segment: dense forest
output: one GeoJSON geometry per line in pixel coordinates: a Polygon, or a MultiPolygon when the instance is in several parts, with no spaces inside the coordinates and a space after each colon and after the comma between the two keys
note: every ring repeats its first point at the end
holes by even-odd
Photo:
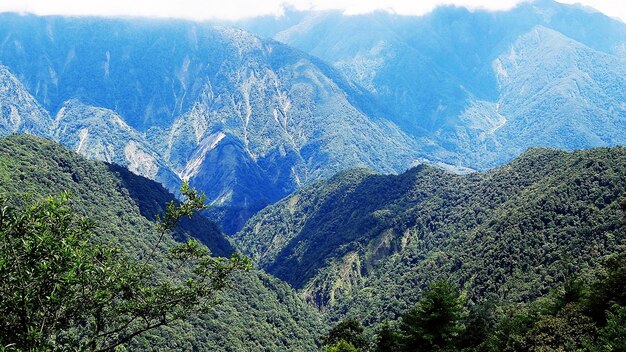
{"type": "Polygon", "coordinates": [[[420,300],[420,292],[434,281],[444,279],[464,290],[468,300],[474,304],[488,301],[527,302],[545,295],[569,277],[598,267],[601,256],[616,252],[625,243],[626,220],[620,210],[626,185],[626,149],[618,147],[595,149],[570,153],[547,149],[531,149],[506,166],[483,173],[455,175],[430,166],[420,166],[400,175],[378,175],[366,170],[349,171],[301,190],[255,216],[236,238],[246,253],[258,261],[260,267],[302,290],[309,301],[327,314],[329,321],[335,322],[345,317],[359,318],[366,326],[375,326],[385,320],[397,318],[420,300]]]}
{"type": "MultiPolygon", "coordinates": [[[[153,287],[163,279],[184,283],[191,270],[174,260],[188,253],[200,258],[212,251],[212,271],[225,273],[206,292],[211,299],[207,306],[183,305],[163,316],[163,325],[136,335],[127,341],[111,339],[117,350],[316,351],[625,351],[626,332],[626,245],[623,236],[626,225],[626,161],[624,148],[607,148],[567,153],[548,149],[533,149],[506,166],[483,173],[457,175],[429,166],[419,166],[401,175],[379,175],[364,169],[351,170],[305,188],[257,215],[234,240],[225,238],[214,223],[197,215],[182,222],[174,233],[158,231],[170,214],[192,214],[186,209],[159,185],[115,165],[88,160],[44,138],[14,134],[0,140],[0,187],[3,226],[0,268],[3,295],[9,293],[16,263],[6,258],[17,258],[36,267],[35,273],[47,268],[23,256],[12,257],[6,249],[18,246],[29,249],[31,241],[15,242],[11,234],[28,232],[37,244],[39,233],[67,234],[77,242],[47,242],[46,248],[70,255],[77,253],[113,265],[115,275],[143,284],[140,297],[150,297],[153,304],[163,297],[192,296],[200,291],[193,283],[202,272],[194,271],[187,286],[153,287]],[[229,256],[240,245],[262,269],[230,271],[221,257],[229,256]],[[142,267],[133,264],[155,255],[153,276],[142,277],[142,267]],[[78,219],[85,216],[91,220],[85,225],[92,237],[80,237],[84,227],[78,219]],[[33,233],[25,230],[29,221],[37,224],[33,233]],[[200,241],[191,248],[187,245],[192,238],[200,241]]],[[[88,344],[69,344],[95,323],[89,321],[51,334],[28,332],[24,341],[48,341],[38,350],[101,350],[88,344]]],[[[21,324],[19,320],[3,319],[2,348],[20,350],[7,332],[21,324]]],[[[0,304],[3,316],[18,317],[19,295],[0,304]]],[[[115,324],[113,313],[132,314],[131,305],[120,304],[105,315],[115,324]]],[[[59,298],[35,292],[35,297],[50,304],[59,298]]],[[[88,306],[92,300],[78,294],[75,302],[88,306]]],[[[195,199],[195,191],[183,188],[188,202],[195,199]]],[[[140,313],[159,322],[152,309],[140,313]]]]}
{"type": "Polygon", "coordinates": [[[226,19],[208,3],[178,4],[176,10],[162,13],[157,3],[148,12],[128,6],[103,17],[103,4],[89,6],[91,15],[74,15],[70,1],[60,2],[52,16],[33,0],[17,6],[0,3],[0,352],[115,351],[466,352],[626,352],[626,24],[612,8],[596,9],[562,0],[517,0],[505,9],[491,0],[434,0],[418,15],[407,9],[421,2],[374,1],[370,13],[339,2],[318,7],[325,0],[259,2],[253,6],[230,6],[240,19],[226,19]]]}
{"type": "Polygon", "coordinates": [[[465,292],[445,281],[434,281],[422,294],[417,304],[402,314],[399,319],[384,322],[373,336],[367,335],[361,322],[355,319],[344,320],[333,327],[323,338],[326,352],[353,351],[400,352],[423,351],[587,351],[591,352],[626,351],[626,248],[622,248],[620,252],[603,258],[601,267],[585,274],[568,278],[565,283],[552,290],[545,296],[528,302],[513,304],[491,301],[475,304],[470,303],[465,292]]]}
{"type": "MultiPolygon", "coordinates": [[[[114,165],[87,160],[57,144],[42,138],[25,135],[13,135],[0,140],[0,192],[3,202],[27,214],[34,204],[50,195],[56,197],[67,191],[69,195],[69,209],[79,217],[86,216],[94,223],[93,240],[112,248],[118,248],[130,259],[141,259],[155,244],[160,243],[158,250],[154,253],[158,277],[175,277],[180,269],[165,254],[179,241],[194,237],[207,244],[215,255],[229,255],[233,248],[212,223],[203,218],[195,217],[182,223],[181,230],[165,237],[159,242],[154,220],[157,214],[165,212],[165,204],[174,199],[159,184],[114,165]]],[[[232,287],[217,293],[214,298],[221,303],[200,314],[195,314],[161,328],[149,331],[136,337],[127,347],[131,350],[158,348],[162,350],[237,351],[287,350],[314,351],[318,349],[319,332],[324,329],[316,312],[305,304],[288,285],[260,271],[252,271],[234,274],[232,287]]],[[[1,261],[0,275],[14,272],[13,264],[1,261]]],[[[0,336],[2,342],[9,336],[0,336]]]]}

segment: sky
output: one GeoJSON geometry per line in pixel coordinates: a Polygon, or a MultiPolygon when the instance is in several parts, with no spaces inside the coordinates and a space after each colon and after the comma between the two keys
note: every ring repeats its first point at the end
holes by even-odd
{"type": "MultiPolygon", "coordinates": [[[[286,7],[292,7],[301,10],[317,10],[338,9],[347,14],[360,14],[382,9],[405,15],[423,15],[439,5],[451,5],[464,6],[470,9],[506,10],[525,0],[0,0],[0,12],[8,12],[33,13],[39,15],[82,15],[170,17],[198,20],[213,19],[233,20],[263,15],[281,15],[286,7]]],[[[556,0],[563,3],[578,3],[595,8],[611,17],[619,18],[626,23],[626,0],[556,0]]]]}

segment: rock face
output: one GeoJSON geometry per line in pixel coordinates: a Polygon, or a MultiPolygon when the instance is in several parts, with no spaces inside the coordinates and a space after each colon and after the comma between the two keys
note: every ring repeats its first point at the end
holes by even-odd
{"type": "Polygon", "coordinates": [[[169,168],[164,162],[162,157],[149,144],[141,134],[125,123],[121,117],[111,110],[90,106],[71,99],[65,103],[57,113],[53,127],[53,137],[62,144],[79,153],[91,159],[100,160],[124,166],[134,173],[159,182],[172,190],[176,189],[180,184],[180,179],[169,168]]]}
{"type": "Polygon", "coordinates": [[[18,79],[5,67],[0,64],[0,134],[4,135],[14,133],[30,133],[49,137],[51,132],[51,119],[49,115],[28,92],[18,79]]]}
{"type": "Polygon", "coordinates": [[[53,136],[59,141],[91,157],[121,164],[140,174],[158,180],[174,191],[181,179],[187,179],[208,194],[227,231],[236,231],[252,213],[290,193],[299,186],[351,167],[368,167],[383,172],[400,172],[426,156],[421,144],[445,154],[431,142],[423,143],[407,135],[385,118],[368,92],[344,79],[337,70],[314,58],[274,41],[259,38],[241,30],[180,21],[117,20],[19,16],[4,14],[0,32],[0,59],[25,85],[28,90],[55,119],[53,136]]]}

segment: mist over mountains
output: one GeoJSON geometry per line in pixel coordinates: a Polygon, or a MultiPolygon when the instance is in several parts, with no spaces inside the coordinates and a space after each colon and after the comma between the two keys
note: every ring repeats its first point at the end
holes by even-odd
{"type": "Polygon", "coordinates": [[[475,11],[454,7],[441,7],[422,17],[400,16],[383,12],[354,16],[343,16],[339,11],[309,14],[293,13],[291,21],[284,19],[273,23],[267,19],[246,21],[243,25],[330,62],[342,72],[373,94],[390,113],[390,119],[410,135],[431,137],[442,147],[456,154],[446,162],[482,169],[500,165],[532,146],[547,146],[568,149],[620,144],[625,143],[617,131],[624,128],[623,88],[625,80],[624,68],[626,24],[586,8],[547,1],[522,3],[508,12],[475,11]]]}
{"type": "Polygon", "coordinates": [[[338,12],[288,12],[281,18],[257,18],[225,25],[172,20],[42,17],[2,14],[0,25],[0,60],[4,85],[2,117],[4,133],[28,132],[51,137],[92,158],[118,163],[141,175],[155,179],[174,192],[184,178],[207,193],[214,206],[212,211],[229,234],[238,230],[255,212],[287,195],[299,187],[353,167],[366,167],[381,173],[399,173],[419,163],[433,163],[457,172],[501,166],[531,146],[548,146],[567,150],[624,144],[626,121],[626,43],[626,24],[587,9],[548,1],[535,1],[504,12],[474,11],[444,6],[423,17],[399,16],[382,12],[348,17],[338,12]],[[257,35],[234,27],[245,27],[257,35]]]}

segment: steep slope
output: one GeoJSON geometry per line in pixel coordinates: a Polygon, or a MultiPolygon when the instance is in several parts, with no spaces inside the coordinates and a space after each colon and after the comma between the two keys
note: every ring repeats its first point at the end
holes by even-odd
{"type": "Polygon", "coordinates": [[[191,106],[205,80],[201,66],[190,53],[187,49],[193,48],[194,43],[202,46],[195,48],[207,55],[219,55],[205,45],[212,40],[210,32],[195,33],[178,21],[156,21],[137,19],[132,20],[59,17],[41,17],[3,13],[0,29],[2,44],[0,48],[0,59],[24,84],[35,98],[51,113],[56,113],[66,101],[75,98],[95,106],[111,109],[126,119],[131,126],[141,129],[155,124],[166,125],[191,106]]]}
{"type": "Polygon", "coordinates": [[[618,208],[626,188],[626,148],[621,147],[568,153],[547,149],[531,149],[508,165],[488,172],[459,176],[428,166],[420,166],[398,176],[381,176],[366,170],[356,170],[343,173],[326,182],[319,182],[296,192],[291,196],[257,214],[236,237],[246,252],[257,259],[261,267],[303,291],[310,303],[330,312],[330,318],[355,315],[369,323],[395,317],[416,302],[421,289],[434,279],[446,278],[461,285],[471,300],[501,299],[512,302],[524,301],[542,295],[552,286],[583,267],[594,264],[594,258],[613,251],[620,245],[626,244],[626,221],[618,208]]]}
{"type": "MultiPolygon", "coordinates": [[[[121,163],[132,168],[135,160],[124,160],[122,153],[132,141],[141,152],[142,165],[133,167],[140,173],[169,180],[171,175],[154,175],[166,165],[180,178],[186,178],[210,195],[218,213],[229,214],[224,221],[227,230],[238,229],[251,213],[293,191],[296,187],[352,167],[369,167],[381,172],[402,172],[420,159],[436,159],[447,152],[426,138],[418,140],[407,135],[387,119],[387,113],[379,108],[370,93],[343,78],[340,72],[320,60],[272,40],[262,39],[244,31],[202,23],[169,20],[72,18],[22,16],[3,13],[0,17],[0,60],[20,79],[35,98],[62,123],[71,111],[72,126],[62,130],[72,135],[57,137],[76,148],[81,138],[81,131],[98,131],[99,149],[110,143],[121,163]],[[140,136],[117,122],[117,116],[149,141],[139,143],[140,136]],[[212,164],[217,154],[228,160],[218,165],[212,164]],[[256,184],[268,185],[264,189],[254,192],[249,189],[256,184]],[[146,162],[145,158],[155,158],[162,155],[162,160],[146,162]],[[76,105],[73,100],[81,101],[85,105],[76,105]]],[[[99,157],[113,157],[99,150],[99,157]]]]}
{"type": "Polygon", "coordinates": [[[462,158],[470,165],[497,165],[500,160],[513,158],[528,147],[539,146],[573,149],[618,145],[624,145],[626,141],[623,132],[626,128],[626,76],[626,58],[607,54],[590,48],[546,27],[538,26],[520,37],[507,52],[494,60],[493,67],[497,77],[500,94],[497,102],[475,101],[459,116],[465,126],[456,128],[449,136],[442,132],[439,136],[457,145],[464,152],[462,158]]]}
{"type": "Polygon", "coordinates": [[[164,164],[163,159],[148,143],[142,135],[129,126],[116,114],[112,111],[87,105],[75,100],[68,100],[61,108],[53,120],[49,115],[11,72],[4,66],[0,65],[0,89],[2,118],[0,122],[0,136],[17,133],[24,133],[51,138],[88,158],[125,166],[134,173],[157,181],[174,191],[180,186],[180,179],[164,164]]]}
{"type": "Polygon", "coordinates": [[[438,145],[458,154],[445,162],[483,169],[500,165],[518,155],[529,146],[549,146],[567,149],[623,144],[623,121],[625,117],[623,99],[626,24],[580,6],[560,4],[550,0],[523,2],[512,10],[493,12],[452,7],[441,7],[424,16],[400,16],[383,12],[354,16],[345,16],[338,12],[287,12],[286,19],[277,19],[273,25],[265,18],[240,23],[246,28],[272,34],[276,39],[324,59],[373,94],[390,113],[390,118],[410,134],[435,140],[438,145]],[[516,69],[507,71],[508,78],[502,79],[502,59],[515,54],[526,56],[515,63],[516,69]],[[576,85],[574,95],[564,97],[564,85],[576,85]],[[588,132],[589,128],[602,130],[601,136],[588,132]],[[545,86],[549,87],[537,94],[528,93],[545,86]],[[601,122],[608,122],[610,127],[605,131],[601,122]]]}
{"type": "MultiPolygon", "coordinates": [[[[143,256],[157,239],[153,221],[156,215],[162,212],[165,204],[174,198],[165,189],[154,182],[134,174],[120,166],[87,160],[51,141],[28,135],[14,135],[0,139],[0,194],[15,201],[21,193],[38,198],[68,190],[72,195],[72,207],[96,222],[96,239],[124,248],[131,256],[143,256]]],[[[236,345],[238,350],[261,351],[274,351],[289,350],[312,351],[317,349],[317,332],[321,327],[318,318],[286,284],[261,272],[251,272],[237,278],[237,289],[225,291],[223,299],[225,303],[198,319],[188,321],[144,335],[136,343],[133,348],[176,350],[227,351],[236,345]]],[[[197,237],[206,243],[215,255],[230,255],[232,248],[213,223],[201,217],[196,217],[182,224],[178,237],[197,237]]],[[[177,275],[165,254],[159,251],[158,256],[163,266],[158,268],[165,275],[177,275]]],[[[174,243],[174,238],[168,237],[162,241],[161,249],[165,250],[174,243]]]]}
{"type": "MultiPolygon", "coordinates": [[[[104,226],[99,231],[107,230],[111,232],[98,234],[139,251],[139,243],[147,244],[155,235],[150,221],[165,210],[165,204],[174,199],[163,187],[152,181],[134,174],[122,167],[112,164],[87,160],[75,153],[49,140],[29,135],[12,135],[1,139],[2,173],[1,186],[3,195],[13,198],[23,195],[38,197],[49,195],[55,195],[68,190],[73,196],[76,207],[85,215],[104,226]],[[133,227],[135,221],[137,226],[133,227]]],[[[182,238],[197,235],[205,239],[205,243],[216,255],[227,256],[234,251],[229,243],[215,226],[204,218],[198,217],[189,223],[189,228],[193,231],[176,234],[182,238]]]]}
{"type": "Polygon", "coordinates": [[[88,158],[117,164],[125,167],[134,173],[159,182],[169,189],[174,190],[180,185],[180,179],[165,165],[162,157],[152,148],[142,135],[124,122],[121,117],[110,110],[89,106],[74,100],[69,100],[61,108],[56,116],[53,128],[53,136],[58,142],[88,158]]]}
{"type": "Polygon", "coordinates": [[[126,167],[134,173],[157,181],[174,191],[180,186],[180,179],[164,164],[163,159],[154,149],[150,147],[143,136],[125,123],[120,117],[110,110],[89,106],[76,100],[69,100],[61,108],[53,120],[49,115],[11,72],[4,66],[0,65],[1,104],[2,118],[0,122],[0,136],[16,133],[25,133],[52,138],[82,155],[92,159],[115,163],[126,167]]]}
{"type": "Polygon", "coordinates": [[[435,55],[430,47],[455,45],[442,38],[441,43],[428,41],[434,37],[439,39],[414,17],[395,16],[380,12],[374,14],[359,16],[345,16],[337,12],[318,13],[307,17],[299,24],[277,34],[276,39],[319,57],[331,63],[360,85],[372,92],[391,113],[394,121],[405,130],[415,135],[424,135],[437,128],[449,118],[459,112],[468,96],[467,92],[460,84],[461,77],[465,76],[463,72],[451,72],[443,67],[451,57],[442,58],[450,52],[435,55]],[[427,42],[413,45],[413,41],[422,40],[427,42]]]}
{"type": "Polygon", "coordinates": [[[31,133],[46,136],[50,136],[51,124],[51,119],[49,115],[26,90],[19,80],[4,66],[0,65],[0,135],[12,133],[31,133]]]}
{"type": "MultiPolygon", "coordinates": [[[[229,42],[241,41],[236,46],[246,48],[245,54],[237,54],[238,67],[226,67],[219,75],[220,86],[209,86],[193,109],[174,122],[172,127],[155,138],[168,141],[162,153],[182,176],[191,178],[192,183],[209,192],[216,205],[231,204],[242,207],[238,218],[227,229],[239,229],[247,217],[244,212],[253,213],[264,206],[285,196],[299,186],[321,178],[328,177],[351,166],[367,166],[383,172],[398,172],[426,154],[415,141],[400,132],[398,128],[386,120],[369,118],[348,101],[354,97],[362,99],[356,92],[346,93],[349,86],[321,64],[316,66],[312,58],[304,58],[283,45],[268,43],[239,31],[228,32],[234,39],[229,42]]],[[[222,52],[228,53],[231,48],[225,47],[222,52]]]]}

